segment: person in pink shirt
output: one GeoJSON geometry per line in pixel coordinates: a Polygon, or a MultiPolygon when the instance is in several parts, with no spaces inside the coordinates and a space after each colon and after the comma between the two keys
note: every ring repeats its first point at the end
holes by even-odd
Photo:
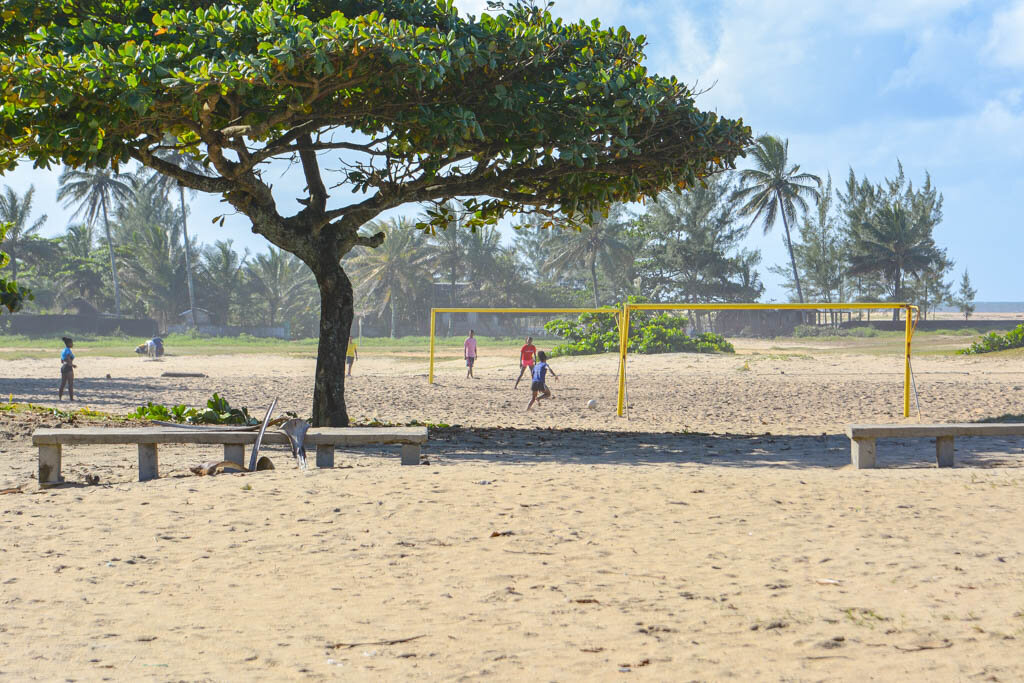
{"type": "Polygon", "coordinates": [[[477,347],[477,341],[474,335],[474,330],[471,329],[464,343],[464,356],[468,370],[467,371],[467,378],[475,378],[473,375],[473,366],[478,354],[477,347]]]}

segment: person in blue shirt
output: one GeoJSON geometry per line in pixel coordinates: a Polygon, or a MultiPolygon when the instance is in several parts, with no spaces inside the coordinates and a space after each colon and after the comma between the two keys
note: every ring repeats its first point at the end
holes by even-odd
{"type": "Polygon", "coordinates": [[[75,357],[72,351],[73,341],[70,337],[63,337],[62,340],[66,345],[61,354],[61,382],[59,392],[59,400],[62,400],[65,386],[67,386],[69,395],[69,400],[74,401],[74,390],[73,386],[75,365],[73,363],[75,357]]]}
{"type": "Polygon", "coordinates": [[[545,382],[547,373],[549,370],[554,378],[558,379],[557,375],[547,362],[547,356],[545,352],[541,351],[537,354],[538,363],[533,367],[531,389],[533,395],[527,407],[527,411],[533,406],[535,402],[539,402],[541,399],[552,398],[552,395],[545,382]]]}

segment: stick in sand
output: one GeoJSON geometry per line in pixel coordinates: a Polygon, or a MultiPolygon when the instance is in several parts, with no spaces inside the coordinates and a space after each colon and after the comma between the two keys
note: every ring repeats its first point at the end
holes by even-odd
{"type": "Polygon", "coordinates": [[[264,418],[253,447],[248,468],[250,472],[257,471],[258,455],[262,439],[267,427],[277,402],[277,397],[272,402],[264,418]]]}

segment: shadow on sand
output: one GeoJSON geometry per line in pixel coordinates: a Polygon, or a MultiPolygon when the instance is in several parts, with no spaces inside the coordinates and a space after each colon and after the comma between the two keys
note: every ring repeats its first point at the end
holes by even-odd
{"type": "MultiPolygon", "coordinates": [[[[432,430],[424,453],[442,463],[467,462],[471,461],[508,464],[552,463],[598,465],[689,465],[693,464],[726,467],[765,467],[795,469],[819,468],[839,469],[850,465],[850,440],[843,434],[803,436],[688,434],[570,430],[452,429],[432,430]]],[[[956,467],[1024,467],[1024,439],[973,438],[956,441],[956,467]]],[[[878,467],[883,468],[936,468],[934,439],[893,439],[878,441],[878,467]]]]}

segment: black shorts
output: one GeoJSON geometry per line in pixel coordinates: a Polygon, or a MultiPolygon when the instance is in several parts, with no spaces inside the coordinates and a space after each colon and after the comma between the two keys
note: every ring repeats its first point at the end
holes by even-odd
{"type": "Polygon", "coordinates": [[[347,365],[353,365],[355,359],[354,356],[346,356],[346,361],[347,365]]]}
{"type": "Polygon", "coordinates": [[[68,364],[63,364],[61,367],[61,375],[64,376],[73,373],[73,367],[68,364]]]}
{"type": "Polygon", "coordinates": [[[531,385],[531,390],[537,392],[543,392],[547,391],[544,381],[540,381],[534,380],[531,385]]]}

